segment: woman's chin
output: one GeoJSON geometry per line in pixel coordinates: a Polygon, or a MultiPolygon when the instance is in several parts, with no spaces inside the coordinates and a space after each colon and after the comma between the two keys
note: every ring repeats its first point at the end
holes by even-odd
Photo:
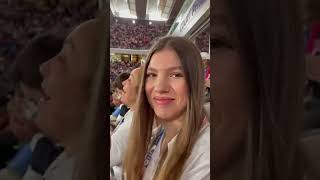
{"type": "Polygon", "coordinates": [[[168,122],[166,121],[170,121],[174,119],[174,116],[171,115],[167,113],[161,113],[163,112],[159,113],[156,113],[157,118],[161,121],[168,122]]]}

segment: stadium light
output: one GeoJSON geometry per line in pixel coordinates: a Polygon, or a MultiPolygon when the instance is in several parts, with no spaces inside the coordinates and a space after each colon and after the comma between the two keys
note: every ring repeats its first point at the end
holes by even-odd
{"type": "Polygon", "coordinates": [[[135,20],[132,20],[132,23],[135,24],[135,20]]]}
{"type": "Polygon", "coordinates": [[[153,24],[151,23],[153,22],[149,21],[149,25],[153,24]]]}

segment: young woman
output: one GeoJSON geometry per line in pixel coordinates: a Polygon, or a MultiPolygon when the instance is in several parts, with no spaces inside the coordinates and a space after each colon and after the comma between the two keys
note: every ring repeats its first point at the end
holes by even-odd
{"type": "Polygon", "coordinates": [[[130,74],[129,78],[122,82],[123,86],[123,88],[121,92],[121,101],[125,106],[129,108],[129,110],[125,113],[124,118],[120,120],[116,129],[115,128],[115,132],[121,127],[124,125],[130,127],[132,116],[134,111],[136,107],[137,92],[138,92],[139,85],[141,78],[141,68],[135,68],[130,74]]]}
{"type": "Polygon", "coordinates": [[[123,82],[123,92],[121,96],[121,100],[124,104],[130,108],[130,109],[124,116],[123,120],[120,121],[117,127],[111,137],[110,163],[110,167],[113,168],[116,177],[116,179],[120,179],[122,170],[121,169],[123,157],[126,150],[129,139],[129,133],[132,123],[132,118],[133,114],[136,109],[137,93],[138,95],[139,85],[141,80],[142,68],[135,68],[130,74],[129,78],[123,82]]]}
{"type": "Polygon", "coordinates": [[[102,15],[97,18],[83,23],[72,31],[65,40],[62,50],[55,56],[42,65],[40,69],[44,79],[42,85],[43,90],[45,97],[40,104],[38,117],[35,122],[43,133],[65,147],[64,151],[49,167],[44,174],[43,178],[48,180],[53,179],[103,179],[108,177],[106,169],[108,169],[107,160],[107,147],[105,139],[105,117],[103,113],[106,109],[105,105],[106,99],[103,94],[104,70],[104,60],[105,48],[104,40],[106,17],[102,15]],[[65,159],[71,159],[72,163],[65,165],[65,159]]]}
{"type": "Polygon", "coordinates": [[[213,118],[214,129],[213,134],[213,159],[214,177],[218,180],[231,180],[235,179],[256,180],[268,180],[301,179],[301,171],[299,171],[298,143],[303,112],[303,101],[304,73],[302,21],[299,15],[298,1],[286,0],[281,1],[273,0],[216,0],[212,18],[214,23],[211,35],[211,46],[214,57],[213,66],[213,87],[214,91],[213,118]]]}
{"type": "Polygon", "coordinates": [[[153,179],[160,180],[171,179],[196,180],[210,179],[210,128],[203,108],[204,82],[204,78],[203,74],[204,70],[202,60],[199,51],[192,42],[180,37],[164,37],[159,40],[151,50],[147,59],[143,73],[139,91],[137,104],[133,119],[130,135],[130,139],[124,161],[124,177],[129,180],[138,180],[142,179],[147,180],[153,179]],[[161,126],[152,138],[151,136],[155,119],[161,126]]]}

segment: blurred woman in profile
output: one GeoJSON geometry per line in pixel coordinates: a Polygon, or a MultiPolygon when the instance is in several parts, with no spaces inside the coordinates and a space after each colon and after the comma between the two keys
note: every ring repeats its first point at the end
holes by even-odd
{"type": "Polygon", "coordinates": [[[127,148],[128,143],[129,139],[129,132],[132,125],[132,118],[137,106],[137,96],[141,79],[142,69],[140,68],[135,68],[130,74],[129,78],[123,81],[123,91],[121,96],[121,100],[126,106],[130,108],[123,118],[119,123],[117,127],[114,131],[111,137],[110,163],[111,171],[113,170],[115,175],[116,179],[121,179],[122,169],[122,163],[123,157],[127,148]]]}
{"type": "MultiPolygon", "coordinates": [[[[34,147],[37,143],[42,138],[40,133],[33,120],[37,117],[38,106],[40,99],[43,98],[41,87],[42,78],[40,72],[40,65],[57,54],[61,50],[63,42],[63,37],[59,37],[58,35],[50,33],[44,33],[34,38],[29,42],[26,45],[19,53],[14,64],[7,74],[8,78],[15,82],[16,84],[14,95],[10,100],[7,107],[10,117],[10,129],[11,131],[19,141],[20,148],[15,157],[8,164],[7,168],[0,171],[0,178],[11,179],[14,175],[20,178],[24,176],[28,166],[32,166],[31,162],[33,157],[32,152],[34,151],[34,147]]],[[[44,157],[45,152],[41,153],[44,157]]]]}
{"type": "Polygon", "coordinates": [[[304,64],[302,23],[297,0],[245,0],[241,1],[233,0],[216,0],[212,17],[214,22],[211,37],[211,47],[214,55],[213,70],[214,76],[212,89],[214,89],[213,118],[214,129],[213,134],[213,166],[214,178],[218,180],[232,180],[236,179],[253,180],[301,180],[303,176],[300,160],[301,153],[299,143],[300,129],[302,128],[303,110],[304,64]]]}
{"type": "Polygon", "coordinates": [[[204,78],[203,74],[204,70],[199,50],[195,46],[192,42],[180,37],[164,37],[159,40],[151,50],[146,61],[138,94],[138,99],[134,113],[132,127],[130,133],[130,139],[124,161],[124,178],[130,180],[148,180],[152,179],[161,180],[173,179],[194,180],[210,180],[210,127],[203,107],[204,99],[204,78]],[[160,126],[152,137],[154,119],[158,122],[160,126]]]}
{"type": "Polygon", "coordinates": [[[93,179],[102,180],[109,176],[106,170],[108,169],[106,134],[105,118],[106,102],[104,85],[105,55],[105,24],[107,20],[106,16],[101,14],[97,18],[84,22],[77,27],[69,34],[65,40],[61,51],[45,63],[41,65],[40,71],[43,76],[42,86],[44,97],[40,103],[38,116],[35,121],[40,130],[47,136],[64,147],[64,151],[50,164],[48,169],[44,172],[43,179],[50,180],[61,179],[70,180],[93,179]]]}

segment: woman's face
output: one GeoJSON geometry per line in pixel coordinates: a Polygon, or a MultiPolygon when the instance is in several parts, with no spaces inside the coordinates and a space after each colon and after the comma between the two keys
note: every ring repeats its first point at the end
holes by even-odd
{"type": "Polygon", "coordinates": [[[140,84],[139,78],[141,71],[141,69],[139,68],[135,68],[130,74],[129,78],[122,83],[123,85],[123,89],[121,99],[121,101],[129,107],[134,105],[136,101],[138,90],[139,82],[140,84]]]}
{"type": "Polygon", "coordinates": [[[172,50],[168,49],[164,49],[154,54],[151,58],[149,65],[147,69],[147,75],[146,79],[145,90],[149,103],[152,107],[158,119],[168,121],[175,120],[180,117],[184,113],[186,109],[189,96],[188,91],[188,87],[184,72],[179,58],[176,53],[172,50]]]}
{"type": "Polygon", "coordinates": [[[93,42],[89,37],[95,35],[95,26],[90,22],[81,25],[72,32],[66,39],[63,48],[60,53],[45,63],[41,65],[41,72],[44,79],[42,85],[43,90],[47,97],[40,103],[39,115],[36,121],[39,127],[43,132],[61,143],[68,141],[77,133],[81,126],[87,108],[89,95],[89,76],[89,54],[88,50],[93,42]]]}
{"type": "Polygon", "coordinates": [[[216,104],[215,108],[217,108],[225,113],[239,109],[241,109],[248,101],[250,93],[250,82],[248,78],[244,63],[245,59],[240,56],[241,50],[238,39],[234,32],[234,28],[230,16],[223,0],[218,0],[216,4],[216,9],[214,13],[214,23],[212,44],[211,47],[213,51],[214,58],[213,65],[213,76],[214,100],[216,104]]]}
{"type": "Polygon", "coordinates": [[[215,154],[216,168],[218,172],[224,167],[231,162],[231,158],[236,152],[245,138],[247,124],[250,117],[251,110],[250,107],[250,100],[252,95],[251,86],[251,82],[247,73],[245,62],[246,59],[241,56],[241,48],[238,38],[235,33],[235,29],[230,16],[229,11],[226,7],[225,1],[221,0],[217,0],[215,5],[216,7],[213,13],[214,22],[212,32],[213,30],[212,42],[211,47],[213,51],[213,86],[212,86],[214,94],[213,98],[214,102],[213,107],[214,141],[218,144],[214,152],[215,154]]]}

